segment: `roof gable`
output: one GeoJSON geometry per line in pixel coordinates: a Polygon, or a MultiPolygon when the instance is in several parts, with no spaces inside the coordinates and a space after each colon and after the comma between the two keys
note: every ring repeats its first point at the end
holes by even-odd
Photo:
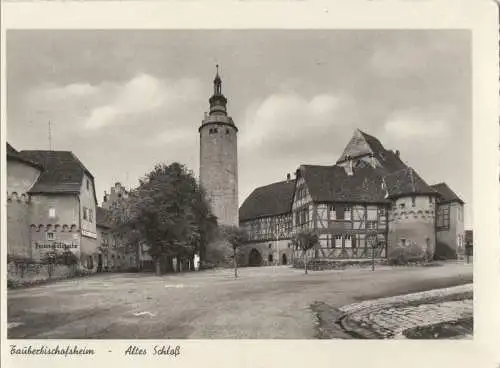
{"type": "Polygon", "coordinates": [[[350,157],[352,158],[370,154],[374,152],[371,146],[367,140],[365,134],[357,128],[352,137],[347,145],[344,150],[337,163],[344,161],[350,157]]]}
{"type": "Polygon", "coordinates": [[[291,211],[292,198],[294,194],[295,186],[295,180],[278,182],[255,189],[245,200],[239,210],[239,215],[240,221],[244,221],[261,217],[273,216],[287,213],[291,211]]]}

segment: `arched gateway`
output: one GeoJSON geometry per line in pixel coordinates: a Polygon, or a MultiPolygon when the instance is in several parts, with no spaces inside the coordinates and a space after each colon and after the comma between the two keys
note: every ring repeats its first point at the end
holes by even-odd
{"type": "Polygon", "coordinates": [[[249,256],[249,263],[248,261],[249,266],[260,266],[262,263],[262,257],[260,253],[257,249],[254,248],[250,251],[249,256]]]}

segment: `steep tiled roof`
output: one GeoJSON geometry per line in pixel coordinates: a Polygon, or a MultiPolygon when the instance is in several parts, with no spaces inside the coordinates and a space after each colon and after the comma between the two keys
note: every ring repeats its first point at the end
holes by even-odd
{"type": "Polygon", "coordinates": [[[406,195],[419,194],[437,194],[412,168],[408,167],[407,168],[396,171],[384,177],[386,188],[387,186],[388,198],[394,198],[406,195]]]}
{"type": "Polygon", "coordinates": [[[21,151],[20,155],[24,158],[37,163],[43,167],[43,171],[34,186],[31,188],[30,193],[79,193],[81,188],[84,172],[93,179],[92,175],[72,152],[68,151],[45,151],[37,150],[35,151],[21,151]]]}
{"type": "Polygon", "coordinates": [[[382,177],[380,171],[371,167],[362,167],[353,169],[353,175],[348,175],[345,169],[339,166],[324,166],[302,165],[300,169],[301,174],[304,178],[310,194],[314,201],[327,202],[367,202],[380,203],[385,202],[385,192],[382,187],[382,177]]]}
{"type": "Polygon", "coordinates": [[[361,134],[365,139],[374,154],[375,154],[386,151],[384,147],[381,143],[377,138],[366,133],[360,130],[359,131],[361,134]]]}
{"type": "Polygon", "coordinates": [[[98,227],[107,228],[112,228],[109,211],[101,207],[97,206],[96,209],[96,224],[98,227]]]}
{"type": "Polygon", "coordinates": [[[400,170],[404,169],[407,167],[404,163],[396,153],[390,150],[387,150],[378,152],[375,156],[387,173],[391,173],[400,170]]]}
{"type": "Polygon", "coordinates": [[[240,221],[243,221],[256,218],[283,214],[291,211],[292,198],[295,186],[295,180],[291,180],[289,181],[283,181],[257,188],[251,193],[243,203],[239,210],[239,215],[240,221]]]}
{"type": "Polygon", "coordinates": [[[451,189],[446,183],[437,183],[439,184],[432,185],[431,188],[437,192],[440,196],[439,202],[442,203],[454,202],[458,202],[464,205],[464,201],[454,192],[451,189]]]}
{"type": "Polygon", "coordinates": [[[8,143],[7,144],[6,151],[7,159],[10,160],[14,160],[25,163],[31,166],[35,167],[39,169],[42,169],[41,165],[38,164],[29,159],[24,157],[15,149],[8,143]]]}
{"type": "MultiPolygon", "coordinates": [[[[444,201],[450,198],[461,201],[446,184],[441,184],[431,187],[411,168],[402,161],[397,153],[385,149],[378,139],[358,129],[347,146],[338,163],[345,162],[348,157],[363,157],[372,154],[382,166],[373,167],[367,162],[360,160],[353,160],[352,175],[349,175],[345,168],[339,164],[330,166],[301,165],[298,171],[298,175],[303,177],[313,201],[320,202],[373,203],[385,203],[400,196],[420,194],[425,195],[441,195],[444,201]],[[441,190],[440,185],[444,185],[447,190],[441,190]]],[[[290,212],[295,186],[284,181],[255,189],[240,208],[240,220],[244,221],[250,219],[290,212]]]]}

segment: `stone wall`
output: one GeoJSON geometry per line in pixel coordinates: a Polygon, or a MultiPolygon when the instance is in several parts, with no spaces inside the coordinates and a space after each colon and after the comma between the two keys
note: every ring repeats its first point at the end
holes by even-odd
{"type": "Polygon", "coordinates": [[[409,197],[400,198],[394,203],[389,215],[388,244],[388,258],[398,258],[403,254],[407,259],[424,258],[432,259],[435,251],[436,243],[434,199],[429,200],[429,196],[417,196],[414,201],[409,197]]]}
{"type": "Polygon", "coordinates": [[[55,251],[57,253],[62,253],[66,250],[70,250],[78,258],[80,257],[81,249],[81,237],[76,225],[70,227],[57,225],[35,226],[34,225],[30,227],[31,248],[31,257],[34,262],[39,262],[45,259],[47,252],[55,251]],[[50,233],[53,238],[48,238],[49,234],[50,233]]]}
{"type": "Polygon", "coordinates": [[[9,256],[30,258],[32,254],[30,232],[30,205],[26,200],[8,199],[7,202],[7,253],[9,256]]]}
{"type": "Polygon", "coordinates": [[[261,266],[266,266],[280,264],[280,265],[287,264],[292,264],[293,250],[291,244],[291,240],[287,239],[283,239],[285,240],[250,243],[243,246],[239,249],[239,264],[242,266],[256,266],[256,264],[251,264],[251,252],[258,252],[261,259],[261,266]]]}
{"type": "Polygon", "coordinates": [[[40,170],[28,164],[14,160],[7,160],[7,252],[9,256],[22,257],[31,257],[30,223],[29,221],[31,213],[30,200],[27,193],[31,188],[40,174],[40,170]]]}
{"type": "Polygon", "coordinates": [[[58,264],[53,264],[29,262],[16,262],[12,261],[7,263],[7,281],[9,286],[11,287],[36,284],[50,280],[56,280],[91,274],[92,270],[86,270],[77,265],[72,265],[70,266],[58,264]]]}
{"type": "Polygon", "coordinates": [[[79,203],[77,195],[71,194],[38,194],[31,196],[31,224],[36,225],[34,226],[53,224],[51,225],[70,226],[77,226],[79,229],[79,203]],[[55,210],[52,217],[50,212],[51,208],[55,210]]]}
{"type": "Polygon", "coordinates": [[[237,130],[233,127],[229,125],[217,124],[206,124],[201,127],[200,132],[200,181],[206,192],[215,216],[217,216],[219,224],[238,226],[238,177],[237,154],[237,130]]]}

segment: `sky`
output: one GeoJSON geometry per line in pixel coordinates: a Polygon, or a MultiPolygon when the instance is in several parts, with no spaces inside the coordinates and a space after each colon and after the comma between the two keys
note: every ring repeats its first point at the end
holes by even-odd
{"type": "Polygon", "coordinates": [[[286,174],[295,172],[300,164],[333,165],[357,128],[377,137],[387,149],[400,150],[403,161],[413,168],[430,184],[445,182],[466,202],[465,227],[472,228],[472,139],[471,34],[464,30],[202,30],[117,30],[33,31],[9,30],[7,34],[7,140],[17,149],[49,149],[49,120],[53,150],[72,150],[95,176],[98,201],[117,180],[132,188],[157,163],[180,162],[199,175],[199,125],[208,106],[216,64],[220,64],[223,92],[228,99],[228,111],[238,128],[239,204],[257,187],[286,179],[286,174]]]}

